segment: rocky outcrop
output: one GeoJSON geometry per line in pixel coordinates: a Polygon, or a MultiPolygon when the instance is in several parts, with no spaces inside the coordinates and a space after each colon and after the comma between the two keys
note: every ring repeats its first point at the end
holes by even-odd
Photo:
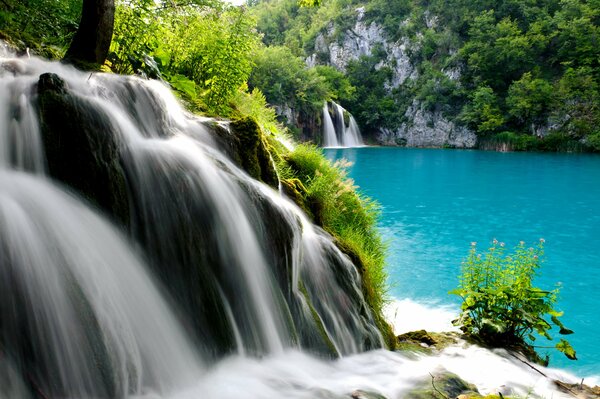
{"type": "MultiPolygon", "coordinates": [[[[420,50],[419,34],[411,41],[407,36],[391,42],[382,26],[375,22],[368,22],[365,17],[365,8],[356,8],[356,23],[336,39],[334,23],[330,23],[325,32],[318,35],[315,41],[314,53],[307,58],[307,65],[316,65],[319,59],[325,58],[327,63],[344,72],[350,62],[364,56],[376,55],[382,58],[375,67],[379,69],[385,67],[392,69],[392,76],[384,86],[389,92],[417,79],[418,75],[417,67],[411,59],[410,54],[420,50]]],[[[439,111],[426,109],[416,98],[407,109],[402,118],[405,122],[393,129],[382,127],[375,134],[375,140],[382,145],[417,147],[437,147],[474,148],[478,142],[474,132],[450,120],[439,111]]],[[[461,74],[461,68],[454,66],[442,71],[450,80],[459,81],[461,74]]],[[[433,29],[438,25],[438,18],[426,12],[425,19],[426,26],[433,29]]]]}
{"type": "Polygon", "coordinates": [[[345,71],[349,61],[357,60],[362,56],[371,56],[375,50],[382,51],[387,55],[376,67],[381,68],[385,66],[391,67],[394,75],[389,83],[389,88],[397,87],[409,78],[414,79],[418,76],[409,56],[409,50],[416,45],[411,43],[406,37],[394,42],[389,42],[383,28],[375,22],[366,22],[364,17],[365,13],[364,6],[356,9],[356,21],[353,27],[345,32],[341,40],[333,40],[335,28],[333,24],[329,25],[326,32],[318,35],[315,41],[315,53],[308,57],[307,61],[308,65],[316,64],[317,57],[316,53],[327,54],[328,58],[328,63],[341,71],[345,71]]]}
{"type": "Polygon", "coordinates": [[[466,395],[470,397],[481,397],[478,392],[476,386],[465,381],[458,376],[443,369],[438,369],[428,378],[424,380],[414,389],[404,395],[404,398],[411,399],[436,399],[440,397],[447,398],[456,398],[462,395],[466,395]]]}
{"type": "Polygon", "coordinates": [[[120,162],[121,143],[108,115],[102,110],[97,108],[90,100],[78,97],[71,92],[64,81],[54,73],[41,74],[37,87],[39,116],[46,158],[50,175],[76,189],[90,201],[111,214],[123,225],[128,225],[130,220],[127,187],[125,173],[120,162]]]}
{"type": "Polygon", "coordinates": [[[408,122],[403,123],[399,129],[393,130],[382,128],[376,139],[384,145],[392,145],[414,147],[440,147],[463,148],[474,148],[477,142],[477,137],[474,132],[449,120],[439,111],[429,111],[423,108],[416,100],[406,111],[405,116],[408,122]]]}
{"type": "MultiPolygon", "coordinates": [[[[250,118],[219,123],[189,116],[182,120],[164,118],[168,109],[171,114],[178,112],[164,105],[173,99],[151,88],[152,83],[133,78],[97,77],[98,94],[84,95],[77,91],[80,81],[43,73],[37,84],[39,119],[49,175],[85,198],[121,224],[143,252],[148,263],[181,311],[181,320],[190,336],[204,349],[206,358],[216,358],[237,350],[260,354],[280,346],[296,345],[327,357],[381,347],[384,343],[361,289],[362,280],[358,268],[334,243],[332,237],[317,227],[311,227],[302,214],[257,180],[278,189],[279,181],[272,158],[278,156],[256,122],[250,118]],[[148,115],[145,123],[121,123],[136,120],[139,115],[148,115]],[[118,106],[113,109],[104,96],[108,93],[118,106]],[[186,132],[177,135],[175,127],[186,132]]],[[[285,188],[302,191],[302,184],[291,182],[285,188]]]]}

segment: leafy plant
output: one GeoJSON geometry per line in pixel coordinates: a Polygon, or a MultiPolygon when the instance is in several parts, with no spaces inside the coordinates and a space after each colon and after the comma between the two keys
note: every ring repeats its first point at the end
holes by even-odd
{"type": "MultiPolygon", "coordinates": [[[[566,335],[574,333],[565,327],[559,319],[563,314],[554,308],[559,288],[549,291],[534,287],[532,283],[543,260],[545,240],[541,239],[536,247],[527,248],[522,240],[511,253],[507,253],[504,244],[495,240],[486,254],[477,253],[476,243],[472,243],[468,257],[463,261],[459,287],[450,292],[463,298],[460,317],[452,323],[459,326],[464,333],[489,346],[499,347],[531,349],[536,338],[536,333],[551,340],[549,332],[553,325],[558,326],[560,335],[566,335]]],[[[576,360],[576,353],[567,340],[561,339],[555,348],[566,355],[569,359],[576,360]]]]}

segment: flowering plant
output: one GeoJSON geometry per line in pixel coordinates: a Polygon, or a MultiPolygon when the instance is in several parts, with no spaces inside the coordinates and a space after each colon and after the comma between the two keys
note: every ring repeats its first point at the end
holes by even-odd
{"type": "MultiPolygon", "coordinates": [[[[536,338],[534,332],[552,341],[549,331],[553,325],[558,326],[561,336],[574,333],[565,327],[559,319],[564,314],[553,309],[560,288],[549,291],[532,286],[532,282],[543,260],[545,240],[541,239],[536,246],[527,248],[522,240],[511,253],[507,253],[505,245],[495,239],[486,254],[477,253],[476,243],[472,242],[469,254],[462,264],[462,271],[459,281],[459,287],[450,292],[463,298],[460,317],[452,322],[459,326],[464,333],[487,345],[495,347],[531,347],[536,338]]],[[[576,354],[568,341],[562,339],[555,347],[570,359],[576,360],[576,354]]]]}

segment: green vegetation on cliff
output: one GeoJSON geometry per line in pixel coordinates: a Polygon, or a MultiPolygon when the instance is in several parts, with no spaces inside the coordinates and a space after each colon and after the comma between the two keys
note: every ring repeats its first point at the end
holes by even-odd
{"type": "Polygon", "coordinates": [[[377,203],[360,193],[352,180],[347,177],[346,169],[349,165],[347,161],[339,161],[332,165],[317,147],[309,145],[300,145],[284,156],[279,168],[286,192],[292,192],[291,197],[312,216],[314,221],[334,237],[339,248],[347,254],[360,271],[363,281],[363,293],[374,314],[377,324],[389,347],[393,347],[395,340],[393,333],[382,315],[387,289],[387,274],[385,268],[385,246],[376,228],[379,211],[377,203]]]}
{"type": "Polygon", "coordinates": [[[301,8],[292,0],[261,0],[252,8],[264,41],[268,46],[287,46],[297,57],[308,57],[320,64],[336,63],[344,69],[350,85],[357,87],[353,98],[338,97],[341,103],[355,115],[362,128],[372,134],[383,128],[394,130],[406,121],[406,112],[415,102],[423,109],[442,113],[447,119],[470,128],[489,145],[498,134],[527,135],[534,138],[531,143],[514,149],[567,149],[586,148],[600,150],[600,44],[600,3],[596,0],[546,0],[542,1],[490,0],[478,1],[450,0],[415,1],[395,0],[389,1],[329,0],[316,9],[301,8]],[[337,50],[337,58],[332,61],[331,48],[362,42],[369,52],[348,48],[337,50]],[[398,65],[405,59],[392,52],[391,48],[402,49],[410,65],[398,65]],[[394,81],[393,76],[398,67],[409,75],[394,81]],[[551,134],[551,140],[536,139],[551,134]],[[375,27],[368,36],[363,32],[375,27]]]}

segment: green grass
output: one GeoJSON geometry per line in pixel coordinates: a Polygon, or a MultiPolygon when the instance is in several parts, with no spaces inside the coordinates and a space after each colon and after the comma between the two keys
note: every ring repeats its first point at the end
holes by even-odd
{"type": "Polygon", "coordinates": [[[362,289],[366,300],[373,311],[378,326],[389,346],[394,347],[393,334],[388,324],[382,316],[382,312],[387,292],[387,274],[385,268],[385,256],[386,246],[376,228],[376,224],[379,216],[379,207],[376,202],[360,193],[352,180],[348,178],[346,169],[350,164],[344,159],[333,164],[326,159],[321,150],[314,146],[302,144],[296,147],[294,151],[287,154],[280,163],[280,177],[287,179],[299,179],[307,191],[301,194],[305,202],[304,207],[310,209],[315,223],[320,225],[335,238],[340,249],[347,254],[360,270],[363,284],[362,289]]]}

